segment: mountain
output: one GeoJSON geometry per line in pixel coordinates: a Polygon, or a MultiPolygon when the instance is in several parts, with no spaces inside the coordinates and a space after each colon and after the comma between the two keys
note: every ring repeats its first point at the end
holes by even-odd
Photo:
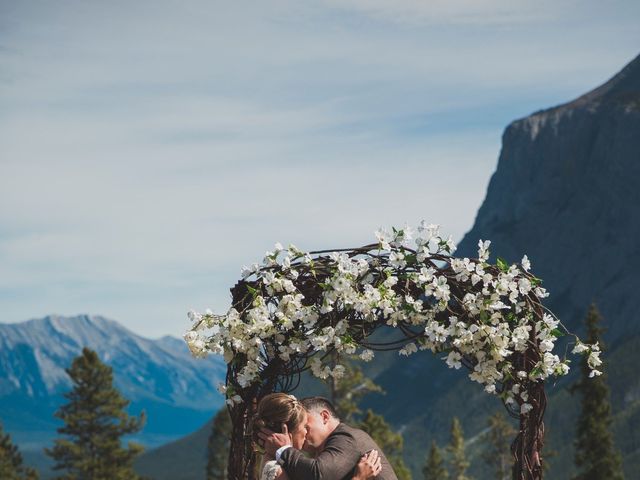
{"type": "Polygon", "coordinates": [[[551,294],[547,303],[568,327],[578,330],[589,303],[595,301],[609,322],[607,340],[614,341],[630,334],[640,333],[640,316],[633,299],[640,282],[635,270],[640,266],[640,247],[637,240],[640,236],[640,55],[602,86],[566,104],[536,113],[509,125],[503,134],[503,145],[497,168],[490,182],[485,200],[479,210],[474,226],[459,245],[458,255],[475,257],[479,238],[492,240],[492,252],[512,261],[519,261],[523,254],[528,254],[537,275],[543,279],[551,294]]]}
{"type": "Polygon", "coordinates": [[[223,399],[216,389],[217,384],[224,381],[227,367],[220,356],[211,356],[204,360],[192,358],[183,340],[171,337],[152,340],[136,335],[116,322],[99,316],[82,315],[67,317],[51,316],[16,324],[0,324],[0,419],[14,440],[23,450],[37,449],[49,444],[56,435],[55,430],[59,424],[52,414],[64,401],[62,394],[70,389],[71,383],[65,371],[85,346],[96,351],[103,362],[113,368],[115,384],[125,397],[131,401],[130,412],[136,414],[142,410],[146,411],[148,419],[144,430],[133,438],[148,446],[153,447],[192,432],[206,422],[223,403],[223,399]]]}
{"type": "Polygon", "coordinates": [[[207,449],[208,441],[213,425],[212,419],[194,432],[182,438],[144,453],[135,461],[135,471],[142,475],[157,480],[204,480],[207,461],[207,449]]]}
{"type": "MultiPolygon", "coordinates": [[[[633,347],[640,343],[640,314],[633,299],[640,289],[640,242],[640,55],[605,84],[569,103],[538,112],[510,124],[504,132],[498,165],[472,228],[460,243],[456,256],[476,257],[478,239],[491,240],[491,252],[514,263],[527,254],[531,260],[534,274],[542,278],[551,295],[546,303],[572,332],[583,333],[582,321],[589,304],[595,301],[604,315],[609,366],[615,422],[616,442],[623,452],[625,468],[628,473],[639,466],[640,442],[632,428],[640,429],[640,378],[629,366],[640,362],[640,350],[633,347]]],[[[375,378],[388,391],[387,396],[367,399],[367,405],[383,413],[394,425],[403,429],[406,445],[412,445],[406,456],[417,478],[430,441],[435,438],[441,445],[447,442],[451,418],[456,414],[461,420],[468,438],[476,440],[485,427],[487,416],[501,407],[498,401],[467,380],[466,373],[448,370],[440,360],[428,353],[401,359],[385,360],[390,365],[375,378]]],[[[578,401],[568,395],[566,388],[574,379],[578,369],[574,367],[572,376],[546,388],[550,397],[547,411],[548,439],[559,455],[551,459],[550,478],[569,478],[571,471],[573,425],[578,401]]],[[[481,479],[483,473],[477,459],[474,474],[481,479]]]]}

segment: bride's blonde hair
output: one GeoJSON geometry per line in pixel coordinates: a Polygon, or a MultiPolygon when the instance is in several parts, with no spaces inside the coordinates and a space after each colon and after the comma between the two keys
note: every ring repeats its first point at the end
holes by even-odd
{"type": "Polygon", "coordinates": [[[289,432],[296,430],[304,420],[305,414],[305,410],[302,404],[292,395],[281,393],[271,393],[262,398],[258,404],[256,413],[253,420],[253,439],[256,443],[258,438],[257,434],[262,427],[278,433],[282,433],[282,424],[286,424],[289,432]]]}

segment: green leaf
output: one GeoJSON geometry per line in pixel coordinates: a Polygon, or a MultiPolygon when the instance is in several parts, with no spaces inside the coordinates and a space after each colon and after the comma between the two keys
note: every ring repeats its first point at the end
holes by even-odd
{"type": "Polygon", "coordinates": [[[530,375],[534,375],[534,376],[542,373],[542,369],[540,366],[536,366],[531,370],[530,375]]]}
{"type": "Polygon", "coordinates": [[[531,280],[532,287],[533,286],[537,286],[541,284],[542,283],[542,279],[535,277],[534,276],[531,280]]]}
{"type": "Polygon", "coordinates": [[[565,335],[562,331],[556,328],[557,329],[552,330],[550,333],[557,338],[561,337],[565,335]]]}
{"type": "Polygon", "coordinates": [[[246,284],[246,287],[247,289],[254,299],[255,299],[258,294],[259,293],[257,289],[250,286],[251,285],[246,284]]]}
{"type": "Polygon", "coordinates": [[[509,270],[509,266],[508,264],[503,258],[499,257],[497,259],[497,265],[501,271],[506,272],[509,270]]]}

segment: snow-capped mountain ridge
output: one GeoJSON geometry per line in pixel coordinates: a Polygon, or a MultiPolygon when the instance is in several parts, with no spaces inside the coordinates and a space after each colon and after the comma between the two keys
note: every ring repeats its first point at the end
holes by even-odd
{"type": "Polygon", "coordinates": [[[115,321],[100,316],[80,315],[69,317],[52,315],[16,324],[0,324],[0,413],[0,420],[13,430],[51,430],[52,420],[51,415],[60,404],[62,394],[70,389],[71,383],[65,370],[85,346],[97,352],[101,360],[113,368],[114,382],[124,396],[132,402],[132,408],[158,413],[150,416],[146,430],[164,433],[186,433],[208,419],[211,413],[222,405],[223,399],[216,389],[217,384],[225,379],[226,366],[220,356],[211,356],[205,359],[192,358],[183,340],[172,337],[165,337],[155,340],[144,338],[130,331],[115,321]],[[170,432],[164,427],[171,423],[170,432]],[[34,404],[39,412],[34,413],[34,404]]]}
{"type": "MultiPolygon", "coordinates": [[[[16,324],[0,324],[0,364],[3,368],[0,374],[0,385],[3,378],[16,386],[17,372],[10,367],[16,363],[10,360],[18,345],[26,345],[33,354],[33,359],[38,368],[31,380],[41,379],[46,388],[45,393],[34,388],[31,394],[55,394],[61,387],[70,385],[65,369],[84,346],[97,351],[101,359],[113,367],[117,383],[133,387],[136,392],[142,386],[146,392],[137,392],[146,396],[152,379],[140,374],[151,364],[163,365],[162,371],[172,378],[176,378],[175,372],[181,371],[183,376],[204,387],[215,389],[210,378],[223,376],[224,366],[220,359],[213,357],[204,361],[192,358],[185,347],[179,348],[183,341],[174,338],[155,340],[146,339],[135,334],[114,321],[100,316],[82,315],[67,317],[52,315],[47,317],[16,324]]],[[[189,390],[182,382],[176,382],[172,396],[174,400],[193,405],[189,390]]],[[[207,395],[208,399],[202,404],[202,408],[209,408],[211,395],[207,395]]],[[[0,386],[0,396],[8,392],[0,386]]],[[[22,379],[19,383],[29,389],[22,379]]],[[[24,352],[20,359],[25,361],[24,352]]]]}

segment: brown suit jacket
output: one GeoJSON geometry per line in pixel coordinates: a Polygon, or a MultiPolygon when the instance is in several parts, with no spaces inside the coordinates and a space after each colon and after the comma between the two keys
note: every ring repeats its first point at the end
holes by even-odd
{"type": "Polygon", "coordinates": [[[340,423],[327,439],[323,450],[314,458],[308,458],[299,450],[292,448],[287,448],[282,454],[279,462],[291,480],[350,480],[362,455],[370,450],[375,449],[381,454],[382,471],[376,478],[380,480],[398,480],[394,472],[382,451],[367,433],[359,429],[340,423]]]}

